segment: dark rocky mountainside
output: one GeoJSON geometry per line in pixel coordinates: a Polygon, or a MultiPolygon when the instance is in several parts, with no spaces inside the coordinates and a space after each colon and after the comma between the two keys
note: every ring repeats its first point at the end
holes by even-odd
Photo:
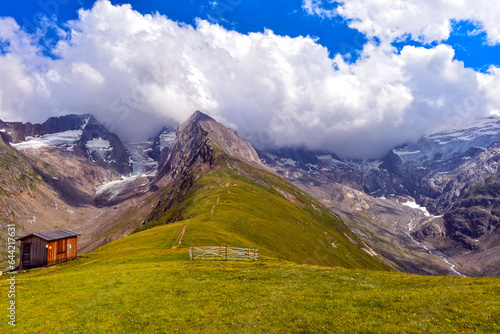
{"type": "Polygon", "coordinates": [[[42,124],[37,124],[0,121],[0,130],[5,140],[18,149],[32,155],[49,163],[53,162],[59,165],[68,164],[68,168],[72,167],[81,170],[91,183],[100,183],[116,179],[131,172],[132,168],[130,161],[130,155],[117,135],[110,132],[93,116],[89,114],[82,115],[69,115],[58,117],[52,117],[42,124]],[[80,161],[75,164],[73,160],[80,161]],[[85,165],[83,161],[89,161],[85,165]]]}
{"type": "MultiPolygon", "coordinates": [[[[161,130],[155,138],[153,139],[150,151],[148,153],[149,157],[156,161],[161,161],[160,155],[162,151],[169,148],[176,136],[176,130],[166,126],[161,129],[161,130]]],[[[160,162],[161,165],[164,161],[160,162]]]]}
{"type": "Polygon", "coordinates": [[[76,145],[76,149],[81,151],[83,154],[87,153],[90,159],[94,162],[112,167],[122,174],[130,173],[132,170],[130,162],[130,156],[128,152],[118,136],[110,132],[92,116],[82,131],[82,136],[76,145]]]}
{"type": "Polygon", "coordinates": [[[480,244],[477,240],[481,238],[490,236],[496,234],[500,234],[500,176],[498,173],[493,176],[489,177],[486,181],[476,185],[462,195],[449,212],[444,215],[444,224],[447,230],[448,236],[461,243],[472,250],[480,249],[480,244]]]}
{"type": "Polygon", "coordinates": [[[47,121],[42,124],[38,124],[15,122],[5,122],[0,119],[0,129],[2,129],[3,135],[5,140],[10,143],[19,143],[25,141],[27,137],[34,137],[74,130],[78,130],[82,129],[90,118],[94,117],[88,113],[83,115],[68,115],[60,117],[50,117],[47,121]]]}
{"type": "Polygon", "coordinates": [[[466,267],[468,271],[477,273],[483,275],[489,275],[500,276],[500,172],[488,178],[485,182],[477,184],[461,195],[452,208],[444,216],[444,224],[446,236],[452,241],[446,244],[446,251],[449,253],[463,253],[462,266],[466,267]],[[482,267],[482,271],[477,269],[482,267]],[[467,251],[463,252],[464,247],[467,251]]]}
{"type": "MultiPolygon", "coordinates": [[[[492,240],[500,240],[498,233],[486,238],[476,237],[480,231],[490,230],[496,218],[490,216],[486,218],[483,210],[473,206],[465,207],[463,198],[474,185],[483,183],[491,176],[499,172],[500,150],[500,117],[492,117],[475,122],[467,127],[426,136],[414,143],[404,144],[393,149],[385,157],[365,161],[344,159],[330,153],[305,151],[301,149],[286,149],[258,153],[266,165],[275,169],[281,175],[314,195],[335,212],[347,213],[355,222],[352,227],[370,233],[385,227],[382,218],[388,212],[381,203],[389,201],[389,207],[395,202],[412,203],[415,208],[424,207],[431,215],[415,221],[404,215],[394,214],[389,221],[406,221],[406,230],[396,228],[396,238],[410,242],[404,248],[416,243],[419,248],[444,258],[446,264],[451,260],[461,269],[471,275],[484,275],[492,272],[488,269],[496,257],[491,255],[496,244],[492,240]],[[474,260],[475,266],[468,265],[462,260],[466,257],[474,260]],[[475,226],[461,232],[458,226],[475,226]],[[347,187],[351,198],[344,196],[346,192],[343,187],[347,187]],[[370,216],[371,224],[361,216],[370,216]],[[446,219],[438,218],[450,211],[446,219]],[[353,204],[350,209],[345,203],[353,204]],[[455,217],[453,225],[450,217],[455,217]],[[459,210],[455,205],[462,205],[459,210]],[[478,248],[471,252],[471,247],[478,248]]],[[[365,237],[370,246],[380,252],[388,249],[384,246],[378,246],[371,238],[365,237]]],[[[491,216],[492,208],[487,208],[487,213],[491,216]]],[[[407,264],[415,260],[403,259],[407,264]]],[[[379,244],[388,244],[380,239],[379,244]]],[[[428,267],[428,272],[436,271],[428,267]]]]}

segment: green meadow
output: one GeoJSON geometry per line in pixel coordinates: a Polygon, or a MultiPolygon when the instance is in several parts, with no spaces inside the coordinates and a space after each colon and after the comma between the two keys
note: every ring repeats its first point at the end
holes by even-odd
{"type": "MultiPolygon", "coordinates": [[[[29,333],[252,333],[260,332],[279,333],[495,333],[500,331],[500,282],[498,278],[427,277],[388,272],[335,268],[298,264],[266,257],[257,262],[238,260],[189,260],[188,248],[161,249],[162,245],[170,243],[184,223],[176,223],[140,232],[107,245],[91,254],[80,256],[77,260],[51,267],[18,274],[16,302],[18,306],[16,332],[29,333]]],[[[0,328],[2,332],[10,332],[5,316],[0,328]]],[[[2,290],[6,295],[7,283],[2,279],[2,290]]]]}
{"type": "MultiPolygon", "coordinates": [[[[285,181],[270,173],[243,168],[237,173],[225,168],[203,175],[194,173],[185,192],[181,183],[171,192],[179,194],[176,202],[166,194],[152,214],[149,223],[135,233],[110,243],[91,253],[81,255],[74,261],[17,274],[16,295],[16,328],[9,327],[7,316],[8,298],[1,298],[5,315],[0,326],[0,332],[41,333],[346,333],[500,333],[500,278],[425,277],[391,272],[377,257],[359,249],[366,247],[342,222],[319,203],[285,181]],[[189,260],[189,245],[202,246],[222,245],[259,248],[261,256],[260,261],[205,259],[189,260]],[[181,241],[179,231],[186,229],[181,241]]],[[[3,297],[8,295],[8,285],[4,275],[0,287],[3,297]]]]}

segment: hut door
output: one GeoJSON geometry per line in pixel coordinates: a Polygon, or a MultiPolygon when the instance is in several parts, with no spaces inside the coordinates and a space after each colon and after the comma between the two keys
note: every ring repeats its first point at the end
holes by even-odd
{"type": "Polygon", "coordinates": [[[31,248],[31,244],[29,243],[25,243],[27,244],[24,244],[23,243],[21,259],[23,268],[24,267],[30,266],[31,248]]]}

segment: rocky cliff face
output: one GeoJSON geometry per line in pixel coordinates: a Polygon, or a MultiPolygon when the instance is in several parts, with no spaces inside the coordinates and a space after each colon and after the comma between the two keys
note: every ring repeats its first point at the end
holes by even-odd
{"type": "Polygon", "coordinates": [[[477,122],[468,127],[423,137],[415,143],[405,144],[394,148],[383,158],[366,161],[344,160],[332,154],[319,152],[305,152],[301,150],[283,150],[271,152],[260,152],[260,156],[266,165],[271,166],[289,178],[311,178],[311,182],[322,184],[336,182],[364,192],[374,197],[409,196],[415,198],[416,202],[425,207],[433,214],[441,215],[451,208],[460,195],[473,185],[484,180],[499,171],[500,149],[500,118],[492,117],[477,122]]]}
{"type": "Polygon", "coordinates": [[[166,126],[162,128],[162,129],[154,139],[153,139],[150,151],[148,153],[149,157],[156,161],[160,161],[160,165],[165,162],[161,160],[160,156],[162,152],[170,147],[176,137],[176,130],[166,126]]]}
{"type": "Polygon", "coordinates": [[[0,119],[0,131],[2,131],[6,137],[6,141],[14,144],[24,142],[27,137],[40,137],[49,134],[61,133],[74,130],[80,130],[84,128],[89,119],[94,117],[88,113],[83,115],[69,115],[58,117],[50,117],[47,121],[42,124],[38,124],[15,122],[5,122],[0,119]]]}
{"type": "Polygon", "coordinates": [[[470,247],[470,249],[476,249],[480,246],[473,241],[490,234],[498,233],[497,229],[500,225],[500,176],[498,173],[488,179],[484,182],[476,185],[470,190],[464,193],[461,197],[455,204],[450,211],[444,215],[445,225],[450,236],[470,247]]]}
{"type": "MultiPolygon", "coordinates": [[[[269,152],[259,152],[260,157],[265,164],[275,169],[279,174],[310,192],[323,201],[331,201],[330,207],[336,212],[346,201],[338,185],[349,187],[352,194],[361,191],[372,199],[363,201],[371,207],[360,211],[355,201],[349,200],[351,208],[340,209],[345,213],[349,211],[360,230],[371,231],[385,229],[381,216],[387,215],[382,207],[392,206],[379,204],[375,198],[409,201],[416,200],[415,205],[425,207],[432,215],[439,216],[446,214],[444,219],[416,219],[406,223],[407,231],[395,232],[399,241],[408,240],[406,251],[411,253],[412,244],[456,263],[458,269],[472,275],[483,275],[493,273],[490,269],[496,257],[492,255],[499,239],[496,230],[496,208],[492,198],[475,197],[475,201],[467,200],[475,184],[481,184],[499,172],[500,150],[500,118],[493,117],[481,120],[462,129],[443,132],[423,137],[419,141],[396,147],[383,158],[366,161],[346,160],[329,153],[289,149],[269,152]],[[372,217],[372,224],[382,224],[371,227],[356,216],[357,211],[372,217]],[[482,200],[483,208],[473,205],[478,198],[482,200]],[[476,265],[467,265],[465,258],[476,265]]],[[[398,213],[387,219],[397,221],[408,220],[408,215],[398,213]]],[[[372,248],[382,252],[376,245],[371,244],[372,248]]]]}
{"type": "Polygon", "coordinates": [[[169,149],[161,152],[159,160],[162,162],[159,168],[159,172],[156,178],[158,180],[166,176],[171,179],[184,175],[187,171],[192,170],[195,165],[211,164],[214,156],[213,152],[219,150],[223,152],[255,167],[263,169],[268,169],[261,162],[257,153],[251,144],[234,130],[227,128],[210,117],[197,110],[188,120],[179,126],[176,137],[169,149]]]}
{"type": "Polygon", "coordinates": [[[121,174],[126,175],[132,171],[132,167],[130,161],[130,156],[128,152],[118,136],[110,132],[100,123],[93,117],[91,117],[83,129],[80,139],[76,144],[76,150],[79,150],[83,155],[87,154],[91,161],[105,167],[110,167],[116,170],[121,174]]]}

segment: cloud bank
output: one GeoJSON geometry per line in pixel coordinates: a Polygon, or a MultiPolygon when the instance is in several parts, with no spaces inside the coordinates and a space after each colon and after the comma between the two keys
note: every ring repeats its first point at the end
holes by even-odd
{"type": "Polygon", "coordinates": [[[413,39],[426,43],[443,41],[449,37],[452,30],[452,22],[469,21],[476,24],[478,29],[486,32],[490,44],[500,44],[500,7],[496,0],[462,0],[458,1],[442,0],[314,0],[303,0],[303,8],[310,15],[315,15],[325,18],[331,18],[337,16],[343,17],[349,21],[349,25],[370,37],[377,37],[384,40],[391,41],[409,36],[413,39]],[[330,8],[334,5],[335,9],[330,8]]]}
{"type": "MultiPolygon", "coordinates": [[[[194,26],[176,23],[161,15],[141,15],[128,5],[116,6],[105,0],[97,2],[91,10],[80,10],[78,20],[68,23],[69,32],[60,29],[61,39],[51,51],[55,57],[44,56],[39,47],[40,34],[26,34],[12,18],[0,18],[0,43],[4,52],[0,56],[0,118],[12,120],[43,121],[50,116],[72,113],[92,113],[125,140],[134,141],[153,137],[163,124],[180,124],[196,110],[201,110],[241,133],[259,148],[302,147],[333,152],[345,157],[368,158],[381,156],[395,145],[415,139],[426,133],[463,124],[500,108],[500,101],[494,91],[500,84],[500,69],[493,67],[485,74],[477,73],[454,59],[454,51],[450,46],[440,45],[429,49],[407,46],[399,53],[386,43],[367,43],[356,63],[348,64],[339,55],[331,56],[328,50],[309,37],[290,38],[276,35],[272,32],[241,34],[202,20],[194,26]]],[[[342,10],[347,11],[349,2],[353,5],[364,1],[344,1],[342,10]]],[[[375,28],[358,28],[368,34],[378,34],[375,28]]]]}

